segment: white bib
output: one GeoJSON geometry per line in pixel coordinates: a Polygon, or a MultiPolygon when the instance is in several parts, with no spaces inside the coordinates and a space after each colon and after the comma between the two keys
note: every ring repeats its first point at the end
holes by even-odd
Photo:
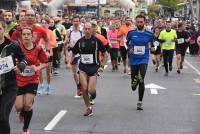
{"type": "Polygon", "coordinates": [[[171,41],[167,41],[166,44],[168,46],[172,45],[172,42],[171,41]]]}
{"type": "Polygon", "coordinates": [[[84,64],[93,64],[94,63],[93,58],[93,54],[82,54],[81,57],[81,62],[84,64]]]}
{"type": "Polygon", "coordinates": [[[183,44],[184,42],[184,38],[179,38],[181,39],[177,39],[177,43],[179,44],[183,44]]]}
{"type": "Polygon", "coordinates": [[[117,44],[118,42],[117,43],[117,38],[112,38],[110,41],[111,44],[117,44]]]}
{"type": "Polygon", "coordinates": [[[35,71],[32,69],[28,67],[27,66],[21,74],[22,76],[26,77],[27,76],[31,76],[35,75],[35,71]]]}
{"type": "Polygon", "coordinates": [[[159,42],[157,41],[156,41],[152,44],[156,47],[160,46],[159,45],[159,42]]]}
{"type": "Polygon", "coordinates": [[[145,53],[145,46],[134,46],[134,54],[137,55],[144,55],[145,53]]]}
{"type": "Polygon", "coordinates": [[[10,72],[13,68],[14,70],[14,65],[13,61],[12,56],[6,56],[8,57],[0,58],[0,75],[10,72]]]}

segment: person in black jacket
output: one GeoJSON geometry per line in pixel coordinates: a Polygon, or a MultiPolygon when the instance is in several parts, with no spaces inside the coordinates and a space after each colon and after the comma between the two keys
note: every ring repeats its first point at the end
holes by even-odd
{"type": "Polygon", "coordinates": [[[4,32],[5,30],[3,26],[3,22],[0,22],[0,134],[10,134],[9,116],[12,108],[15,101],[16,96],[17,92],[17,86],[16,77],[15,73],[19,73],[23,71],[25,68],[27,63],[26,62],[25,57],[20,48],[20,47],[17,42],[14,42],[10,40],[4,36],[4,32]]]}

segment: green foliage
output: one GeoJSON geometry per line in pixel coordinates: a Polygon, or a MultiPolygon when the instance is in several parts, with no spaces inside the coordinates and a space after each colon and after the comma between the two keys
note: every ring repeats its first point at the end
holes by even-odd
{"type": "Polygon", "coordinates": [[[179,9],[179,6],[176,4],[178,4],[184,1],[182,0],[158,0],[158,4],[162,5],[163,6],[168,7],[173,11],[175,11],[179,9]]]}
{"type": "Polygon", "coordinates": [[[151,18],[155,18],[158,12],[159,12],[160,6],[161,5],[153,4],[151,5],[149,5],[148,8],[148,16],[151,18]]]}

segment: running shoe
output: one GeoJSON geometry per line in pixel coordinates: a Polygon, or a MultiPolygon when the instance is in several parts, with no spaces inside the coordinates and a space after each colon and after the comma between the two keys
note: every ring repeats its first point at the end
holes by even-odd
{"type": "Polygon", "coordinates": [[[93,105],[95,104],[94,98],[93,100],[91,96],[90,95],[89,100],[90,104],[93,105]]]}
{"type": "Polygon", "coordinates": [[[39,84],[37,92],[38,96],[39,95],[43,94],[45,89],[43,84],[39,84]]]}
{"type": "Polygon", "coordinates": [[[156,66],[155,71],[158,72],[158,67],[157,68],[156,66]]]}
{"type": "Polygon", "coordinates": [[[82,96],[82,92],[81,89],[78,89],[76,94],[75,94],[74,98],[80,98],[82,96]]]}
{"type": "Polygon", "coordinates": [[[84,116],[92,116],[93,114],[92,107],[88,107],[85,113],[84,112],[84,116]]]}
{"type": "Polygon", "coordinates": [[[172,71],[172,66],[169,66],[169,71],[172,71]]]}
{"type": "Polygon", "coordinates": [[[179,74],[182,72],[178,69],[177,72],[179,74]]]}
{"type": "Polygon", "coordinates": [[[143,110],[142,102],[138,102],[137,105],[137,110],[143,110]]]}
{"type": "Polygon", "coordinates": [[[30,134],[30,131],[29,130],[25,130],[22,134],[30,134]]]}
{"type": "Polygon", "coordinates": [[[53,90],[49,87],[51,86],[47,86],[46,90],[46,94],[49,95],[53,92],[50,92],[53,90]]]}
{"type": "Polygon", "coordinates": [[[168,72],[167,71],[164,75],[164,76],[168,76],[168,72]]]}

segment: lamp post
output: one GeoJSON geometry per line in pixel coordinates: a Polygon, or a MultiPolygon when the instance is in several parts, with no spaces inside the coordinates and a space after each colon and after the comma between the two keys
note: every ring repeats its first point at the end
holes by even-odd
{"type": "Polygon", "coordinates": [[[100,17],[100,0],[98,0],[97,11],[97,16],[99,20],[100,17]]]}

